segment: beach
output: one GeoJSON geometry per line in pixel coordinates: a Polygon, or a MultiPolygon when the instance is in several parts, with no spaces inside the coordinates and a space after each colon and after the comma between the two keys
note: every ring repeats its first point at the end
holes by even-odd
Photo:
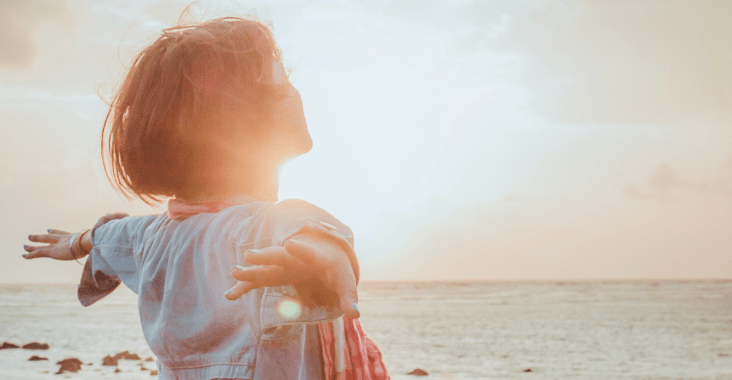
{"type": "MultiPolygon", "coordinates": [[[[361,320],[365,331],[382,349],[392,379],[732,379],[732,281],[702,281],[462,282],[366,282],[359,285],[361,320]],[[418,367],[429,374],[421,377],[406,374],[418,367]]],[[[78,305],[74,284],[50,285],[0,285],[0,341],[23,345],[31,342],[48,343],[48,350],[0,349],[0,379],[92,379],[106,377],[118,379],[154,379],[155,363],[143,360],[154,356],[146,344],[139,324],[135,294],[121,287],[107,298],[88,308],[78,305]],[[55,375],[60,366],[55,363],[66,358],[79,358],[82,363],[80,372],[55,375]],[[117,366],[101,366],[104,357],[126,351],[138,355],[142,360],[119,360],[117,366]],[[33,355],[47,357],[48,361],[27,361],[33,355]]]]}

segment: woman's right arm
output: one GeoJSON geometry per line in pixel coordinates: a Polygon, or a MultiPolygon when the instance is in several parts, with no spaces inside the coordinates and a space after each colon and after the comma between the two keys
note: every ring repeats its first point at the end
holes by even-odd
{"type": "Polygon", "coordinates": [[[90,253],[93,246],[91,236],[92,231],[98,227],[112,220],[125,218],[130,215],[123,213],[110,213],[100,218],[96,223],[92,229],[80,233],[74,234],[61,230],[49,229],[47,234],[33,235],[29,235],[29,240],[33,242],[49,244],[42,246],[33,246],[25,245],[24,250],[28,252],[22,256],[27,259],[43,257],[59,260],[77,260],[84,257],[90,253]]]}

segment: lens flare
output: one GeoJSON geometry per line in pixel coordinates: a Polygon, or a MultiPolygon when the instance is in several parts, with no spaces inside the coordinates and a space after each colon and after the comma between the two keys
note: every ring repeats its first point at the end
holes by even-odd
{"type": "Polygon", "coordinates": [[[287,299],[280,302],[278,307],[278,311],[282,317],[289,320],[293,320],[299,317],[302,313],[301,306],[297,301],[291,299],[287,299]]]}

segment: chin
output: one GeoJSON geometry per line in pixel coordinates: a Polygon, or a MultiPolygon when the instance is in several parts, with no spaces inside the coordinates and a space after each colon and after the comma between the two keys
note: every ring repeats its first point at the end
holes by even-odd
{"type": "Polygon", "coordinates": [[[313,142],[311,137],[309,133],[306,131],[295,138],[294,138],[292,142],[289,150],[293,153],[293,156],[298,156],[306,153],[310,151],[313,146],[313,142]]]}
{"type": "Polygon", "coordinates": [[[308,133],[307,140],[306,138],[307,141],[303,143],[303,150],[301,154],[307,153],[308,152],[312,149],[313,145],[313,143],[312,139],[308,133]]]}
{"type": "Polygon", "coordinates": [[[290,142],[286,144],[280,148],[280,152],[285,153],[281,155],[283,161],[285,161],[309,152],[312,148],[313,145],[312,140],[308,134],[307,139],[298,139],[290,142]]]}

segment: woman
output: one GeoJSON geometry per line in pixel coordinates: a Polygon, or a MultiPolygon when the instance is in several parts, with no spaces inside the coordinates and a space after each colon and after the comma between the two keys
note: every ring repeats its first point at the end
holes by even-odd
{"type": "Polygon", "coordinates": [[[67,261],[88,255],[79,289],[79,301],[87,307],[123,283],[138,294],[140,318],[145,336],[157,358],[161,379],[290,379],[357,378],[389,378],[377,347],[365,335],[359,326],[356,288],[359,272],[350,229],[330,214],[307,202],[296,200],[277,202],[277,169],[285,159],[308,152],[312,145],[297,90],[289,83],[281,62],[281,54],[268,28],[258,22],[239,18],[222,18],[199,24],[166,29],[160,37],[137,56],[114,99],[104,125],[102,146],[106,169],[113,184],[124,194],[153,204],[170,197],[166,214],[135,217],[114,213],[101,218],[92,229],[73,234],[57,230],[28,238],[46,246],[26,246],[26,259],[45,257],[67,261]]]}

